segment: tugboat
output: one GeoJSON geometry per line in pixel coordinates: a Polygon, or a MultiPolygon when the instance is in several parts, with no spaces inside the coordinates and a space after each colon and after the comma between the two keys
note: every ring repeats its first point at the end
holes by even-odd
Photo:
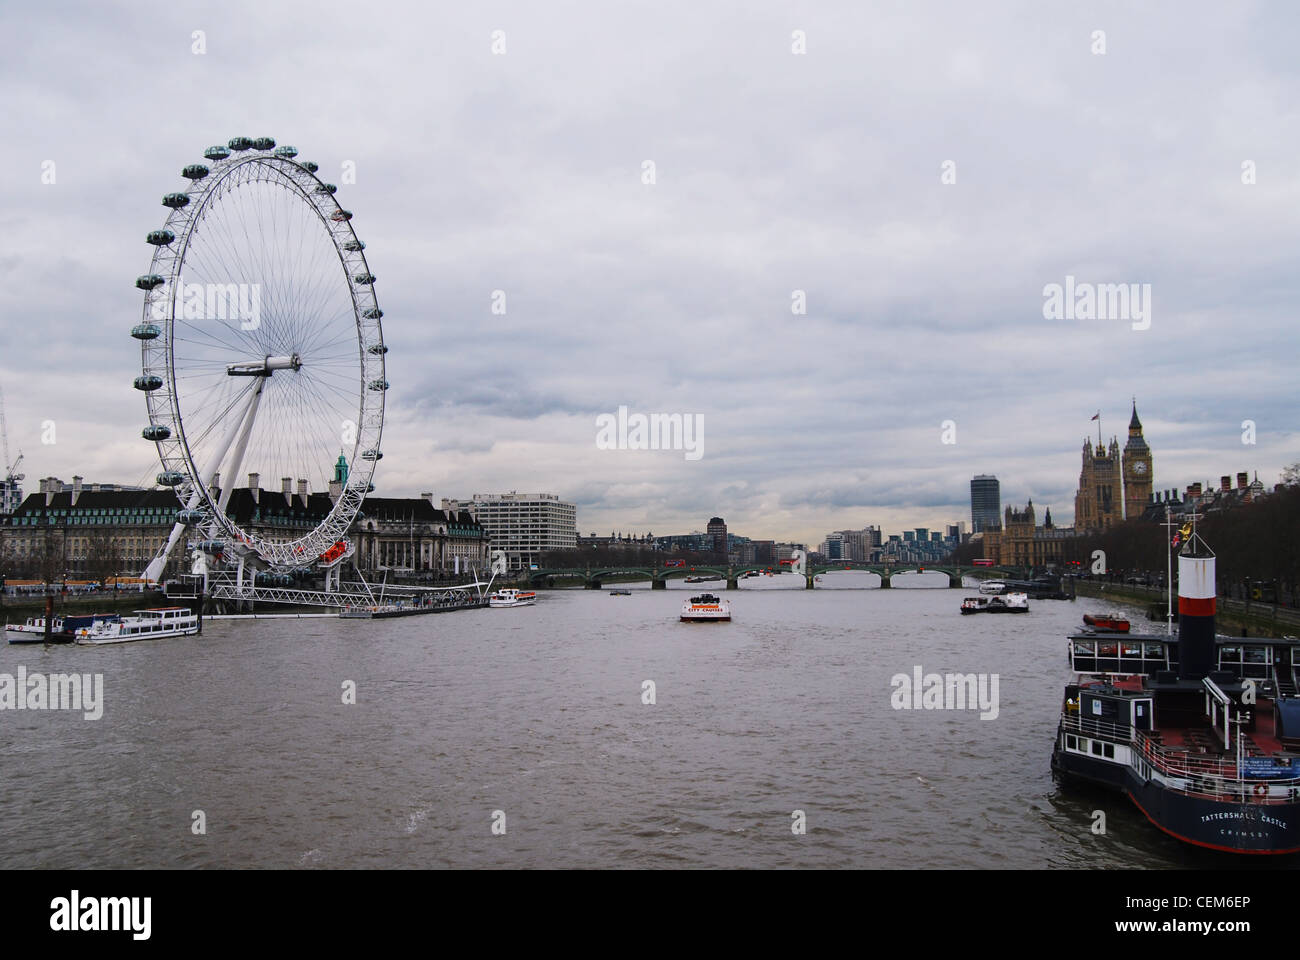
{"type": "Polygon", "coordinates": [[[724,622],[732,620],[729,601],[707,593],[693,597],[687,602],[683,603],[680,618],[681,622],[724,622]]]}
{"type": "Polygon", "coordinates": [[[1194,531],[1179,554],[1179,636],[1128,634],[1106,638],[1093,633],[1070,637],[1070,654],[1077,681],[1066,686],[1051,763],[1058,779],[1090,781],[1124,793],[1157,828],[1186,843],[1226,852],[1262,855],[1300,853],[1300,699],[1295,696],[1296,671],[1300,666],[1300,640],[1215,637],[1215,557],[1194,531]]]}

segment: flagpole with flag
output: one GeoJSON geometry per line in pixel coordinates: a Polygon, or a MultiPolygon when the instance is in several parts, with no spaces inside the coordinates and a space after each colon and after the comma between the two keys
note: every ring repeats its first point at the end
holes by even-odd
{"type": "Polygon", "coordinates": [[[1102,438],[1100,420],[1100,410],[1090,419],[1098,422],[1098,449],[1102,449],[1102,438]]]}

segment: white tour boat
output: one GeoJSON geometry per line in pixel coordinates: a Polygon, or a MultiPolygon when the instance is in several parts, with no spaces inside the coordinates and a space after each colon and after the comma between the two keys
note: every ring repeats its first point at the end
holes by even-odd
{"type": "Polygon", "coordinates": [[[1027,593],[1009,593],[990,597],[983,596],[966,598],[962,602],[960,611],[963,615],[983,612],[996,613],[1023,613],[1029,611],[1027,593]]]}
{"type": "Polygon", "coordinates": [[[731,611],[729,601],[707,593],[692,597],[688,601],[683,603],[680,618],[681,622],[704,622],[731,621],[731,611]]]}
{"type": "Polygon", "coordinates": [[[980,594],[987,595],[999,595],[1006,591],[1007,585],[1003,580],[985,580],[980,583],[978,590],[980,594]]]}
{"type": "Polygon", "coordinates": [[[532,591],[523,591],[512,588],[504,588],[497,591],[489,596],[489,606],[493,608],[508,608],[532,605],[536,602],[536,593],[532,591]]]}
{"type": "Polygon", "coordinates": [[[80,644],[104,644],[198,634],[199,630],[198,617],[187,608],[172,607],[168,608],[156,608],[134,611],[135,615],[114,620],[97,620],[91,626],[76,630],[76,642],[80,644]]]}

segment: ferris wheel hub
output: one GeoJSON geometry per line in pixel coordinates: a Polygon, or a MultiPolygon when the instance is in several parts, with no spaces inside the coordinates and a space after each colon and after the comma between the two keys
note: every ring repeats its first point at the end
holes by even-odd
{"type": "Polygon", "coordinates": [[[270,377],[274,371],[287,369],[297,371],[303,366],[299,353],[294,353],[287,356],[268,356],[257,362],[230,364],[227,368],[227,375],[234,376],[270,377]]]}

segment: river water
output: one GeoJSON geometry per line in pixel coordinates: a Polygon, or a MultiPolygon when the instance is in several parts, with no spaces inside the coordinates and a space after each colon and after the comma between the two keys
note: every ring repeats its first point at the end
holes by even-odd
{"type": "Polygon", "coordinates": [[[962,591],[947,589],[851,589],[869,575],[836,573],[811,592],[792,576],[742,581],[730,624],[681,624],[676,618],[687,591],[724,586],[674,584],[665,592],[634,585],[631,597],[581,590],[544,592],[537,606],[373,621],[327,619],[212,621],[200,636],[104,647],[0,647],[0,671],[102,673],[105,705],[101,720],[66,711],[0,710],[0,863],[7,867],[827,867],[1168,867],[1219,863],[1160,834],[1123,797],[1060,790],[1051,778],[1049,761],[1067,667],[1064,636],[1095,602],[1032,601],[1029,615],[961,617],[962,591]],[[998,711],[893,709],[891,678],[921,671],[998,675],[998,711]],[[1094,810],[1106,812],[1106,833],[1093,834],[1094,810]],[[347,682],[355,683],[356,704],[344,703],[347,682]],[[792,832],[798,810],[807,833],[792,832]]]}

